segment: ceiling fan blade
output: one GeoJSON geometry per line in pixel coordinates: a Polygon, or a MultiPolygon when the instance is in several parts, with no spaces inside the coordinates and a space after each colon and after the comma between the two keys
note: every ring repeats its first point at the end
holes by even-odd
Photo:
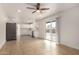
{"type": "Polygon", "coordinates": [[[31,12],[33,13],[37,12],[35,11],[31,12]]]}
{"type": "Polygon", "coordinates": [[[49,8],[42,8],[39,10],[49,10],[49,8]]]}
{"type": "Polygon", "coordinates": [[[25,7],[28,9],[34,9],[36,8],[29,7],[25,7]]]}

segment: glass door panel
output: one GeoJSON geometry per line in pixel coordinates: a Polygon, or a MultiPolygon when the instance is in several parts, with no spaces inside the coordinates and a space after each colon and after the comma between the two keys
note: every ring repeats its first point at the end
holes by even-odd
{"type": "Polygon", "coordinates": [[[46,23],[46,39],[49,40],[54,41],[55,43],[56,39],[56,22],[54,21],[52,22],[50,22],[46,23]]]}

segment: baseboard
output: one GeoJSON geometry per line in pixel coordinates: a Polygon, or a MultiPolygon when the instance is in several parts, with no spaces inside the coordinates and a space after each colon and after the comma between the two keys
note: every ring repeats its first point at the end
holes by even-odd
{"type": "Polygon", "coordinates": [[[61,43],[59,44],[70,48],[71,48],[79,50],[79,47],[74,46],[74,47],[71,45],[61,43]]]}

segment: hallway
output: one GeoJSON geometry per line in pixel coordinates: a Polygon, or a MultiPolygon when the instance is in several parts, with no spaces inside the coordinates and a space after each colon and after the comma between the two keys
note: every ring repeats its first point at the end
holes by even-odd
{"type": "Polygon", "coordinates": [[[62,45],[58,45],[52,42],[47,40],[37,39],[34,38],[34,39],[30,37],[24,36],[22,36],[20,42],[18,41],[19,42],[13,41],[8,41],[0,51],[0,54],[3,55],[79,55],[79,50],[76,50],[62,45]]]}

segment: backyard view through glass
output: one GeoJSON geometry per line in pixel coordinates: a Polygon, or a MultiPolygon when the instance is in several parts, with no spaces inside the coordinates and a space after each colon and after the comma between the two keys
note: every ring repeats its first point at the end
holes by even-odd
{"type": "Polygon", "coordinates": [[[53,41],[54,43],[56,40],[56,22],[47,22],[46,25],[46,39],[49,40],[53,41]]]}

